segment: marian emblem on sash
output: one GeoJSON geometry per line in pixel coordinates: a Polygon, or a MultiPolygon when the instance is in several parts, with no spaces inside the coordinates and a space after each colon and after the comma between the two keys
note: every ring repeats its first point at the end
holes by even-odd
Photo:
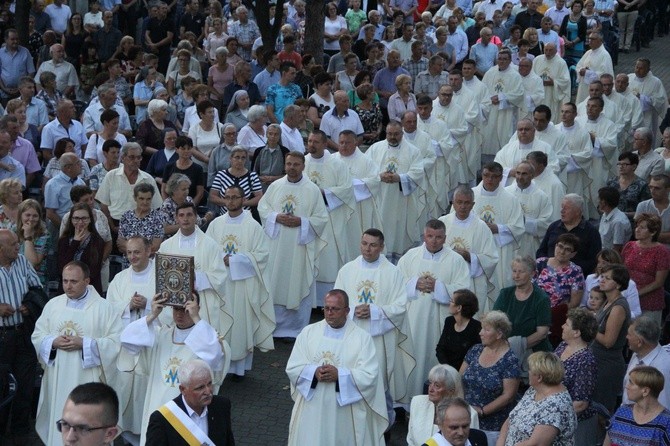
{"type": "Polygon", "coordinates": [[[526,204],[525,203],[521,203],[522,210],[524,214],[524,215],[528,214],[528,208],[526,204]]]}
{"type": "Polygon", "coordinates": [[[323,177],[320,171],[311,171],[307,174],[309,178],[315,185],[320,186],[323,181],[323,177]]]}
{"type": "Polygon", "coordinates": [[[369,280],[365,280],[360,282],[357,286],[357,291],[358,303],[367,304],[374,303],[376,299],[377,287],[374,281],[369,280]]]}
{"type": "Polygon", "coordinates": [[[293,194],[285,195],[281,201],[281,212],[287,214],[292,215],[295,213],[298,203],[297,197],[293,194]]]}
{"type": "Polygon", "coordinates": [[[397,157],[392,157],[388,158],[385,171],[389,173],[397,173],[398,169],[399,161],[397,157]]]}
{"type": "Polygon", "coordinates": [[[318,355],[313,362],[322,365],[332,365],[336,366],[340,363],[339,359],[335,353],[328,351],[322,351],[318,355]]]}
{"type": "Polygon", "coordinates": [[[494,91],[497,93],[500,93],[504,91],[504,81],[501,79],[497,81],[494,87],[494,91]]]}
{"type": "Polygon", "coordinates": [[[469,244],[467,240],[461,237],[455,237],[451,240],[450,244],[452,249],[466,250],[470,251],[470,247],[469,244]]]}
{"type": "Polygon", "coordinates": [[[482,208],[480,216],[481,220],[488,224],[495,224],[495,209],[492,205],[487,205],[482,208]]]}
{"type": "Polygon", "coordinates": [[[548,80],[549,76],[549,70],[550,69],[546,68],[545,69],[542,73],[540,77],[541,77],[543,81],[544,81],[548,80]]]}
{"type": "Polygon", "coordinates": [[[225,255],[237,254],[238,250],[239,242],[236,236],[232,234],[228,234],[223,238],[222,243],[223,250],[225,255]]]}
{"type": "Polygon", "coordinates": [[[168,360],[163,369],[164,382],[170,387],[176,387],[179,385],[178,370],[182,363],[180,359],[176,357],[173,357],[168,360]]]}
{"type": "Polygon", "coordinates": [[[83,336],[83,329],[79,324],[72,321],[64,321],[58,326],[57,331],[61,336],[83,336]]]}

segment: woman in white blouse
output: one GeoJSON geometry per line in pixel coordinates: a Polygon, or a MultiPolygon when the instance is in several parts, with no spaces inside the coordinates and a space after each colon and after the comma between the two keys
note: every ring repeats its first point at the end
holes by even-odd
{"type": "Polygon", "coordinates": [[[193,155],[197,164],[206,169],[208,165],[210,152],[221,143],[223,135],[223,125],[216,119],[216,112],[214,104],[208,99],[197,104],[196,109],[201,122],[189,128],[188,136],[192,139],[194,147],[193,155]]]}

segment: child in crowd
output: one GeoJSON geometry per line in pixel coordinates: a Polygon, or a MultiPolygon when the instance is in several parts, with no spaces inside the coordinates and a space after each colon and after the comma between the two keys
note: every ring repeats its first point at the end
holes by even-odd
{"type": "Polygon", "coordinates": [[[367,17],[365,11],[361,10],[361,0],[351,0],[350,4],[351,8],[346,12],[345,17],[347,24],[348,29],[351,34],[357,36],[361,27],[362,23],[366,21],[367,17]]]}
{"type": "Polygon", "coordinates": [[[602,292],[598,286],[597,286],[590,290],[589,297],[587,301],[587,308],[595,314],[599,311],[604,307],[606,301],[606,297],[604,292],[602,292]]]}

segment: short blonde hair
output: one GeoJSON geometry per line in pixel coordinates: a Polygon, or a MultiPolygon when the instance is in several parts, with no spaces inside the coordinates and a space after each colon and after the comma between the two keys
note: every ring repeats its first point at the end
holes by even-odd
{"type": "Polygon", "coordinates": [[[487,313],[481,320],[482,326],[487,325],[499,332],[500,332],[504,339],[506,339],[510,336],[512,329],[512,324],[508,316],[503,311],[494,310],[487,313]]]}
{"type": "Polygon", "coordinates": [[[562,362],[558,356],[551,352],[546,352],[540,351],[531,354],[528,359],[529,372],[539,376],[542,378],[542,383],[549,385],[557,385],[561,383],[563,379],[565,371],[562,362]]]}
{"type": "Polygon", "coordinates": [[[0,203],[5,203],[11,190],[17,188],[22,191],[23,186],[19,180],[15,179],[8,178],[0,181],[0,203]]]}
{"type": "Polygon", "coordinates": [[[411,76],[404,74],[400,74],[402,75],[397,76],[395,80],[395,84],[396,88],[399,88],[400,84],[404,82],[405,81],[409,80],[411,84],[412,79],[411,76]]]}

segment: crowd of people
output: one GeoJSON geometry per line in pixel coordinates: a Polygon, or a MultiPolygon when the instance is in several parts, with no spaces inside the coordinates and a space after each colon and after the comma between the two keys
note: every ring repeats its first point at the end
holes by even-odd
{"type": "Polygon", "coordinates": [[[525,441],[561,445],[668,443],[670,352],[659,344],[665,323],[670,263],[670,127],[664,126],[669,97],[647,58],[637,58],[631,74],[613,72],[617,51],[630,51],[638,12],[654,12],[660,36],[668,33],[666,5],[623,0],[554,0],[485,1],[349,0],[325,4],[322,55],[306,54],[306,1],[291,0],[269,10],[270,21],[282,20],[275,43],[263,39],[252,8],[238,0],[147,2],[32,0],[27,42],[20,43],[11,5],[1,17],[0,80],[0,286],[0,361],[17,379],[17,393],[11,408],[0,409],[0,432],[26,445],[36,371],[43,367],[35,427],[47,446],[99,429],[105,440],[121,432],[130,444],[171,444],[163,426],[186,410],[196,442],[215,434],[218,444],[233,444],[229,401],[213,400],[226,428],[204,420],[204,411],[225,378],[241,381],[252,366],[254,350],[269,351],[277,340],[294,345],[286,369],[295,403],[289,427],[289,444],[383,444],[399,413],[409,413],[408,444],[484,444],[510,445],[525,441]],[[87,382],[104,382],[117,392],[118,430],[81,424],[68,411],[105,387],[74,391],[87,382]],[[184,306],[172,306],[156,285],[156,276],[180,256],[193,257],[193,296],[184,306]],[[314,308],[322,308],[324,320],[309,326],[314,308]],[[605,433],[597,417],[612,418],[605,433]]]}

